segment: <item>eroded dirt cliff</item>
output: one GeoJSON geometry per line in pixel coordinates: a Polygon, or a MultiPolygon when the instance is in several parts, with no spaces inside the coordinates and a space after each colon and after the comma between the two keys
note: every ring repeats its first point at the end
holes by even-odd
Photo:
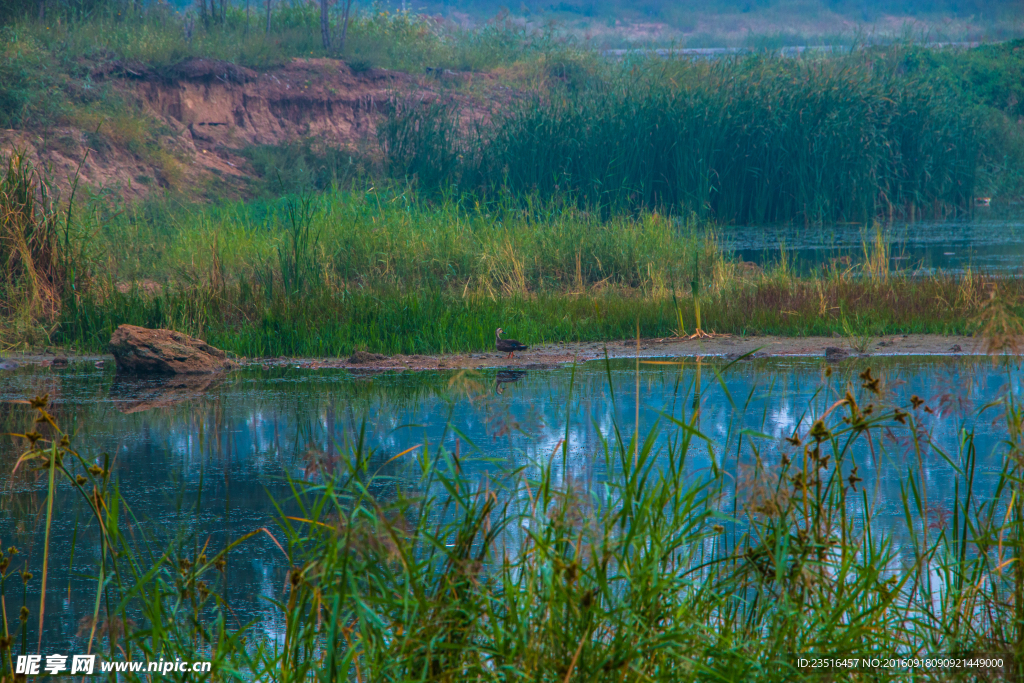
{"type": "Polygon", "coordinates": [[[151,126],[148,148],[141,149],[98,124],[96,131],[66,126],[44,132],[0,131],[0,153],[23,152],[36,166],[48,168],[56,185],[66,189],[77,172],[80,183],[95,189],[105,188],[129,199],[143,197],[157,187],[187,188],[211,179],[242,190],[252,171],[241,151],[249,145],[277,145],[312,137],[327,145],[374,154],[376,126],[391,96],[431,99],[440,96],[433,80],[376,68],[356,73],[342,61],[323,59],[295,59],[285,65],[263,73],[217,60],[195,59],[158,71],[135,64],[111,63],[95,70],[94,79],[112,82],[128,100],[137,102],[151,126]]]}

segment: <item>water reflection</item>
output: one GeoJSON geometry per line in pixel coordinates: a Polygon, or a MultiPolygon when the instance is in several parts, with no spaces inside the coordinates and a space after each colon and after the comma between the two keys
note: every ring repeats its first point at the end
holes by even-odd
{"type": "MultiPolygon", "coordinates": [[[[961,273],[969,269],[993,273],[1018,273],[1024,264],[1024,220],[1018,206],[1014,211],[998,212],[993,208],[977,209],[972,219],[939,222],[927,221],[889,225],[883,228],[883,238],[889,247],[891,269],[925,273],[961,273]]],[[[734,252],[740,260],[763,266],[778,263],[784,254],[789,266],[798,273],[807,274],[825,267],[844,269],[863,260],[865,243],[872,244],[875,238],[874,231],[857,224],[828,226],[773,225],[756,227],[736,226],[723,228],[721,234],[723,247],[734,252]]]]}
{"type": "Polygon", "coordinates": [[[499,395],[503,394],[506,385],[510,384],[514,384],[526,377],[528,371],[522,370],[499,370],[496,375],[495,384],[495,392],[499,395]]]}
{"type": "MultiPolygon", "coordinates": [[[[920,432],[913,434],[894,426],[880,442],[855,441],[851,450],[877,523],[892,530],[906,529],[900,495],[909,467],[919,472],[931,524],[939,523],[952,507],[953,476],[962,459],[962,433],[973,430],[979,455],[975,478],[981,490],[991,486],[1002,464],[998,445],[1004,434],[997,411],[977,412],[1016,383],[1016,375],[970,359],[876,359],[845,360],[830,376],[820,359],[745,360],[723,370],[724,362],[714,359],[641,366],[638,385],[633,360],[531,372],[508,370],[368,374],[291,368],[240,371],[207,386],[179,380],[124,380],[91,366],[41,371],[19,369],[2,376],[2,398],[10,400],[49,392],[55,414],[81,451],[99,462],[109,455],[125,504],[138,520],[139,546],[155,556],[173,537],[222,547],[226,540],[275,522],[274,498],[288,508],[289,478],[313,480],[340,468],[357,443],[370,455],[370,470],[380,472],[374,493],[383,500],[420,487],[416,459],[426,445],[458,452],[463,475],[473,481],[493,480],[513,467],[536,473],[542,463],[553,462],[557,478],[594,485],[623,463],[604,455],[620,441],[629,442],[636,419],[643,434],[658,429],[655,450],[684,435],[668,418],[691,420],[704,439],[694,439],[685,469],[694,481],[718,467],[736,482],[721,506],[737,511],[767,490],[752,464],[759,462],[769,471],[791,447],[786,441],[801,425],[804,429],[852,386],[860,387],[858,375],[869,364],[885,395],[901,405],[920,395],[920,432]]],[[[47,597],[47,638],[54,646],[77,643],[80,621],[91,611],[96,587],[88,572],[95,566],[97,542],[75,524],[84,511],[68,490],[61,490],[52,535],[50,593],[47,597]]],[[[21,547],[20,559],[31,569],[41,562],[46,481],[32,472],[9,475],[20,444],[11,438],[3,442],[0,542],[21,547]]],[[[280,550],[265,536],[230,558],[228,601],[239,623],[258,617],[268,635],[276,631],[264,596],[279,597],[288,567],[280,550]]],[[[5,432],[24,432],[30,425],[26,406],[3,402],[0,413],[5,432]]]]}
{"type": "Polygon", "coordinates": [[[110,386],[109,397],[120,412],[127,414],[170,406],[188,400],[198,398],[215,387],[223,379],[215,375],[188,375],[145,377],[134,377],[117,375],[110,386]]]}

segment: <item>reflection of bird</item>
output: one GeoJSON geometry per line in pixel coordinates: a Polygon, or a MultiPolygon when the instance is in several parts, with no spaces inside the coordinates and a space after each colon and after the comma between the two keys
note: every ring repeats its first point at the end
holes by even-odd
{"type": "Polygon", "coordinates": [[[526,376],[526,371],[520,370],[501,370],[497,372],[495,390],[500,396],[503,393],[505,384],[516,383],[526,376]]]}
{"type": "Polygon", "coordinates": [[[514,352],[526,350],[528,346],[522,344],[518,341],[513,339],[502,339],[500,335],[504,332],[502,328],[498,328],[496,331],[496,350],[509,353],[508,354],[507,358],[514,358],[514,352]]]}

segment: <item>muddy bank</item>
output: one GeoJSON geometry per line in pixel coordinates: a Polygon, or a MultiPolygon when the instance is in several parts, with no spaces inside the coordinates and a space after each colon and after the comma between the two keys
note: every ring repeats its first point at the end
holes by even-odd
{"type": "MultiPolygon", "coordinates": [[[[802,356],[827,358],[835,362],[862,355],[875,356],[932,355],[985,355],[982,340],[961,336],[923,335],[901,335],[853,340],[829,337],[813,337],[793,338],[769,336],[735,337],[722,335],[703,340],[684,340],[676,338],[640,339],[639,355],[644,358],[665,357],[714,357],[737,358],[749,353],[758,358],[802,356]]],[[[401,355],[382,357],[376,354],[359,354],[355,357],[330,359],[244,359],[243,365],[271,366],[290,365],[306,368],[345,368],[357,370],[440,370],[506,367],[527,369],[549,367],[576,362],[585,362],[607,358],[633,358],[637,355],[636,340],[537,345],[511,359],[497,352],[427,355],[401,355]]]]}
{"type": "MultiPolygon", "coordinates": [[[[803,337],[799,338],[768,336],[737,337],[720,335],[711,339],[695,340],[672,338],[641,339],[639,354],[642,358],[707,357],[738,358],[747,354],[757,358],[784,357],[818,357],[836,362],[861,356],[901,356],[924,355],[957,356],[986,355],[984,340],[963,336],[923,335],[894,335],[855,340],[831,337],[803,337]]],[[[346,358],[238,358],[241,367],[270,367],[293,366],[309,369],[341,368],[370,371],[393,370],[435,370],[499,368],[539,368],[604,359],[606,352],[608,358],[632,358],[637,355],[636,340],[536,345],[510,359],[498,352],[425,355],[386,355],[362,352],[346,358]]],[[[58,353],[11,354],[0,361],[0,372],[27,366],[63,368],[65,357],[71,363],[94,363],[99,367],[114,368],[113,356],[97,354],[64,354],[58,353]]]]}

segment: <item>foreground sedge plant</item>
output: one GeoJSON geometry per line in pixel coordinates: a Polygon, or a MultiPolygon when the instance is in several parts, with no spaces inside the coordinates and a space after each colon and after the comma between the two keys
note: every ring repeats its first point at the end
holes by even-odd
{"type": "MultiPolygon", "coordinates": [[[[867,369],[850,383],[838,383],[826,371],[818,397],[782,444],[746,432],[733,434],[736,451],[725,451],[707,436],[700,398],[710,384],[694,385],[696,397],[643,434],[616,427],[588,457],[604,461],[605,480],[580,482],[568,475],[569,440],[539,462],[474,481],[463,474],[472,455],[424,445],[396,456],[418,472],[418,483],[399,488],[380,476],[361,439],[292,487],[292,499],[280,500],[277,528],[255,529],[222,545],[175,543],[153,556],[129,537],[146,533],[119,495],[109,462],[99,465],[77,453],[48,411],[45,396],[30,402],[40,428],[22,435],[28,446],[17,467],[35,466],[44,474],[50,501],[59,483],[84,500],[100,544],[91,626],[82,643],[112,660],[210,659],[215,679],[358,681],[582,681],[835,680],[799,663],[813,658],[951,658],[984,664],[963,674],[949,667],[916,668],[917,680],[1016,680],[1021,674],[1021,578],[1019,566],[1024,530],[1019,482],[1024,461],[1024,413],[1012,392],[981,412],[1001,411],[1005,430],[1004,462],[993,488],[977,483],[975,435],[965,430],[957,451],[939,454],[955,468],[953,503],[943,516],[930,504],[921,461],[937,455],[927,425],[941,405],[913,396],[907,405],[893,405],[887,378],[867,369]],[[222,593],[226,564],[259,534],[289,566],[285,585],[274,589],[264,610],[282,630],[272,638],[253,624],[233,624],[222,593]],[[904,526],[889,530],[879,527],[854,446],[869,441],[878,458],[895,448],[905,467],[900,497],[904,526]]],[[[25,614],[18,644],[6,629],[3,677],[18,654],[35,651],[39,635],[25,614]]],[[[895,666],[844,671],[846,680],[907,680],[909,670],[895,666]]],[[[720,383],[725,369],[705,367],[720,383]]]]}

